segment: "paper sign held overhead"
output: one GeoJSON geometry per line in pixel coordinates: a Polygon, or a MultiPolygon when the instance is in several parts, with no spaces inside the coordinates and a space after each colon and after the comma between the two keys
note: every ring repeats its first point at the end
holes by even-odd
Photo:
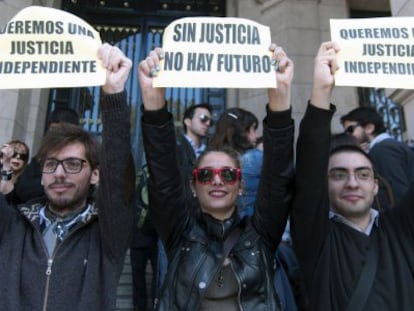
{"type": "Polygon", "coordinates": [[[269,27],[257,23],[246,19],[238,18],[195,17],[176,20],[166,28],[163,37],[163,48],[165,56],[161,63],[161,69],[154,81],[154,87],[198,87],[221,88],[267,88],[276,87],[276,79],[273,67],[271,63],[271,53],[269,49],[271,39],[269,27]]]}
{"type": "Polygon", "coordinates": [[[13,88],[37,88],[70,87],[104,85],[106,72],[97,57],[97,52],[101,42],[99,33],[83,20],[72,14],[61,10],[45,7],[32,6],[23,9],[9,22],[0,29],[0,88],[4,89],[13,88]]]}
{"type": "Polygon", "coordinates": [[[390,88],[397,88],[414,89],[414,18],[410,17],[391,17],[386,18],[346,19],[331,19],[330,23],[331,31],[331,40],[339,43],[341,51],[338,54],[338,60],[340,68],[335,75],[335,85],[367,87],[390,88]]]}

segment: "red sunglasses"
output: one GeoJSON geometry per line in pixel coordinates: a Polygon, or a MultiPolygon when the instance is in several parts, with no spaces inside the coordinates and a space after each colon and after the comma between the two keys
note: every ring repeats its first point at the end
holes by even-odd
{"type": "Polygon", "coordinates": [[[193,179],[200,184],[209,184],[213,182],[215,174],[219,176],[223,183],[228,184],[233,184],[237,182],[237,181],[241,179],[241,170],[238,168],[230,168],[226,167],[220,168],[209,168],[203,167],[205,168],[197,168],[193,170],[193,179]]]}

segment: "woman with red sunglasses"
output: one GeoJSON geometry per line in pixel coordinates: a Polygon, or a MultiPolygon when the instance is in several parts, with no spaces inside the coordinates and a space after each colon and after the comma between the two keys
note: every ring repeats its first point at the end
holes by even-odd
{"type": "Polygon", "coordinates": [[[165,105],[165,89],[152,87],[153,78],[160,69],[159,61],[163,56],[163,50],[158,48],[150,52],[149,56],[139,64],[139,78],[144,104],[142,130],[147,161],[149,169],[150,212],[155,226],[165,246],[169,261],[166,278],[157,301],[156,309],[172,311],[195,310],[241,310],[256,311],[281,309],[279,298],[273,286],[274,264],[274,253],[284,231],[290,204],[290,188],[293,177],[293,122],[291,118],[290,101],[291,84],[293,76],[293,64],[282,49],[273,44],[270,49],[273,53],[278,88],[268,89],[267,115],[263,123],[264,131],[264,155],[263,168],[255,214],[251,217],[242,218],[237,214],[236,201],[242,190],[240,164],[237,152],[229,148],[208,149],[197,159],[193,173],[192,189],[195,200],[186,196],[184,181],[177,163],[175,148],[175,134],[173,120],[165,105]],[[194,203],[198,204],[199,213],[195,213],[194,203]]]}
{"type": "Polygon", "coordinates": [[[0,192],[4,194],[8,203],[12,205],[16,205],[22,202],[19,197],[16,193],[14,189],[19,177],[23,172],[28,163],[29,155],[29,149],[27,145],[23,141],[17,140],[11,140],[2,146],[0,156],[0,178],[0,192]]]}

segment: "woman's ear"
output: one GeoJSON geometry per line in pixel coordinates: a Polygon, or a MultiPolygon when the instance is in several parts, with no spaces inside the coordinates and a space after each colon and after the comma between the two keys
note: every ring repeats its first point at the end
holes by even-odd
{"type": "Polygon", "coordinates": [[[245,185],[244,186],[244,182],[242,179],[239,184],[239,195],[240,197],[243,193],[245,185]]]}

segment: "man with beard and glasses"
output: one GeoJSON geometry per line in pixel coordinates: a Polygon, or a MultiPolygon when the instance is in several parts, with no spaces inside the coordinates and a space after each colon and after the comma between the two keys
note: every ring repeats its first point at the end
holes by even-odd
{"type": "MultiPolygon", "coordinates": [[[[42,174],[41,170],[40,165],[37,159],[37,155],[34,155],[22,173],[19,177],[15,185],[15,192],[21,203],[28,202],[28,201],[44,197],[45,195],[43,186],[41,184],[41,178],[42,174]]],[[[52,111],[50,118],[48,121],[47,131],[53,129],[57,124],[62,123],[68,123],[72,124],[79,125],[79,117],[76,111],[70,108],[64,107],[59,107],[52,111]]]]}
{"type": "Polygon", "coordinates": [[[0,310],[115,310],[116,291],[132,229],[133,212],[131,203],[134,184],[133,165],[131,157],[129,111],[126,101],[125,83],[133,63],[117,48],[104,43],[98,50],[98,55],[107,72],[100,104],[103,127],[101,146],[93,135],[76,126],[65,123],[56,125],[52,131],[48,131],[43,140],[38,155],[42,173],[42,182],[46,196],[44,201],[31,204],[26,203],[13,208],[7,205],[3,195],[0,196],[0,310]],[[98,185],[94,202],[87,199],[90,188],[98,185]]]}

